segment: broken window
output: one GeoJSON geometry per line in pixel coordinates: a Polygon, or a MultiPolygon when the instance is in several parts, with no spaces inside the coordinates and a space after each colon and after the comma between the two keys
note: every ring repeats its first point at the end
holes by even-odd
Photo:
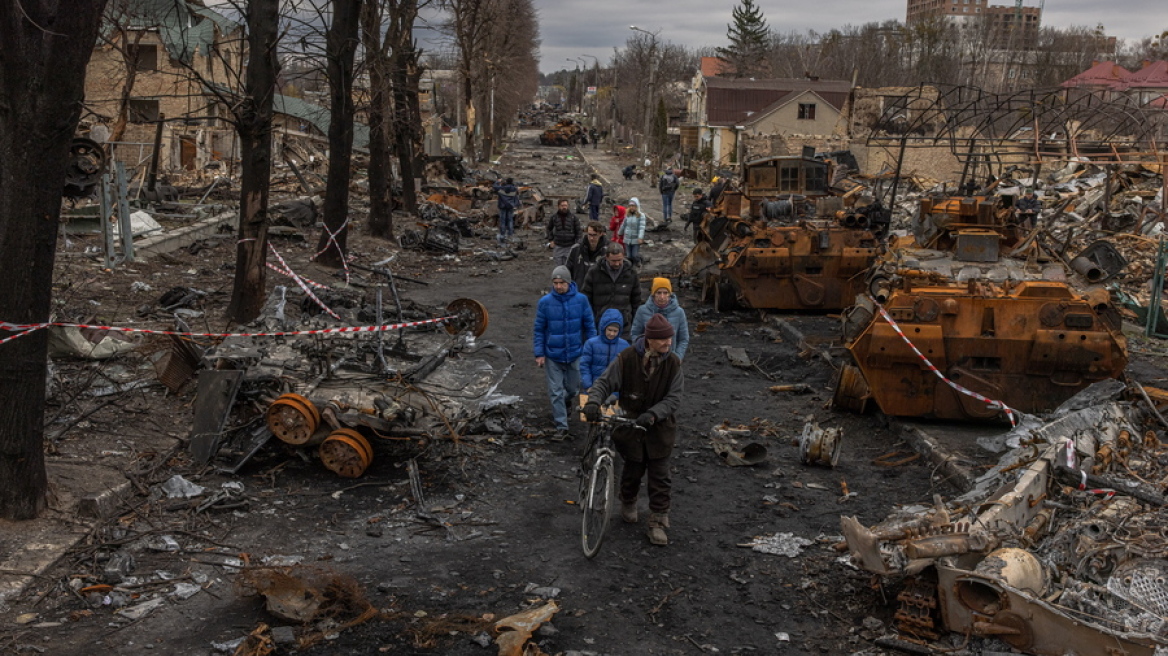
{"type": "Polygon", "coordinates": [[[800,191],[799,184],[799,168],[797,163],[783,164],[780,169],[779,182],[779,188],[780,192],[788,192],[795,193],[800,191]]]}
{"type": "Polygon", "coordinates": [[[805,164],[805,191],[808,193],[826,193],[828,185],[826,165],[820,164],[805,164]]]}
{"type": "Polygon", "coordinates": [[[798,108],[798,119],[814,120],[816,112],[816,103],[799,103],[798,108]]]}
{"type": "Polygon", "coordinates": [[[158,121],[160,112],[159,103],[158,99],[134,98],[129,100],[129,121],[132,123],[148,123],[158,121]]]}
{"type": "Polygon", "coordinates": [[[156,71],[158,67],[158,53],[157,46],[152,44],[143,45],[139,44],[132,44],[127,47],[127,60],[133,64],[136,71],[143,72],[156,71]]]}

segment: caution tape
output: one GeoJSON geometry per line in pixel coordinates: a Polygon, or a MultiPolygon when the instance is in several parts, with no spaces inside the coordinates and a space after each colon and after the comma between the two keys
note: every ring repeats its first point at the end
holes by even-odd
{"type": "Polygon", "coordinates": [[[208,337],[212,338],[297,336],[354,333],[370,333],[383,332],[413,327],[443,323],[457,318],[457,314],[440,318],[375,326],[352,326],[310,330],[243,333],[205,333],[110,326],[56,322],[50,322],[35,324],[13,324],[0,321],[0,329],[18,333],[0,340],[0,345],[48,327],[68,327],[115,332],[181,336],[186,337],[208,337]]]}
{"type": "MultiPolygon", "coordinates": [[[[293,273],[291,270],[282,268],[269,262],[266,262],[266,267],[276,272],[291,278],[297,277],[297,274],[293,273]]],[[[322,289],[331,289],[329,286],[316,282],[306,277],[299,277],[307,283],[307,284],[315,288],[322,289]]]]}
{"type": "Polygon", "coordinates": [[[986,404],[989,408],[1001,410],[1007,415],[1012,427],[1016,426],[1015,411],[1001,401],[991,399],[964,387],[948,378],[925,356],[920,352],[886,311],[873,297],[869,296],[869,298],[878,310],[881,316],[903,340],[909,347],[922,361],[928,370],[932,372],[949,387],[960,393],[971,397],[986,404]]]}
{"type": "Polygon", "coordinates": [[[293,272],[290,267],[274,247],[269,242],[268,247],[278,260],[285,271],[309,297],[315,302],[330,316],[341,321],[341,317],[334,312],[326,305],[314,294],[305,280],[293,272]]]}

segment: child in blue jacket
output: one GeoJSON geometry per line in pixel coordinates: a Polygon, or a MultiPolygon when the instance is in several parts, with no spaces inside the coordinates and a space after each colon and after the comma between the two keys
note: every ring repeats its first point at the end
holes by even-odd
{"type": "Polygon", "coordinates": [[[601,376],[611,361],[623,350],[629,347],[629,342],[620,337],[623,327],[623,320],[622,313],[613,307],[602,313],[600,324],[600,334],[588,340],[584,345],[580,363],[582,390],[590,388],[595,380],[601,376]]]}

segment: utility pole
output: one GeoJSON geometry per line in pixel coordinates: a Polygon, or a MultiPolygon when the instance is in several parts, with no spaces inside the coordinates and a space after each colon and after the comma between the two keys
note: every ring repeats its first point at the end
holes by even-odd
{"type": "Polygon", "coordinates": [[[653,98],[655,87],[656,55],[657,37],[659,32],[650,32],[631,24],[630,29],[634,31],[644,33],[650,37],[649,62],[649,77],[643,128],[643,135],[642,154],[646,159],[649,155],[649,139],[652,123],[653,98]]]}

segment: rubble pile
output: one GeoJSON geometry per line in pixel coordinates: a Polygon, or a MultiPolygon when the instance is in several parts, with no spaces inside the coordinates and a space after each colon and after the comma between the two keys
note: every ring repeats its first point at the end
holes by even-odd
{"type": "Polygon", "coordinates": [[[1025,653],[1107,654],[1109,646],[1121,645],[1127,654],[1159,654],[1168,648],[1168,589],[1164,584],[1168,552],[1165,466],[1168,462],[1168,448],[1160,439],[1165,427],[1158,409],[1145,399],[1164,405],[1165,393],[1107,380],[1080,392],[1044,421],[1028,416],[1016,429],[996,440],[983,440],[984,446],[1007,449],[996,465],[980,478],[969,492],[947,503],[938,499],[933,508],[907,507],[868,529],[851,517],[840,518],[851,560],[861,568],[902,582],[896,619],[901,639],[919,643],[936,640],[947,631],[1000,640],[1025,653]]]}

